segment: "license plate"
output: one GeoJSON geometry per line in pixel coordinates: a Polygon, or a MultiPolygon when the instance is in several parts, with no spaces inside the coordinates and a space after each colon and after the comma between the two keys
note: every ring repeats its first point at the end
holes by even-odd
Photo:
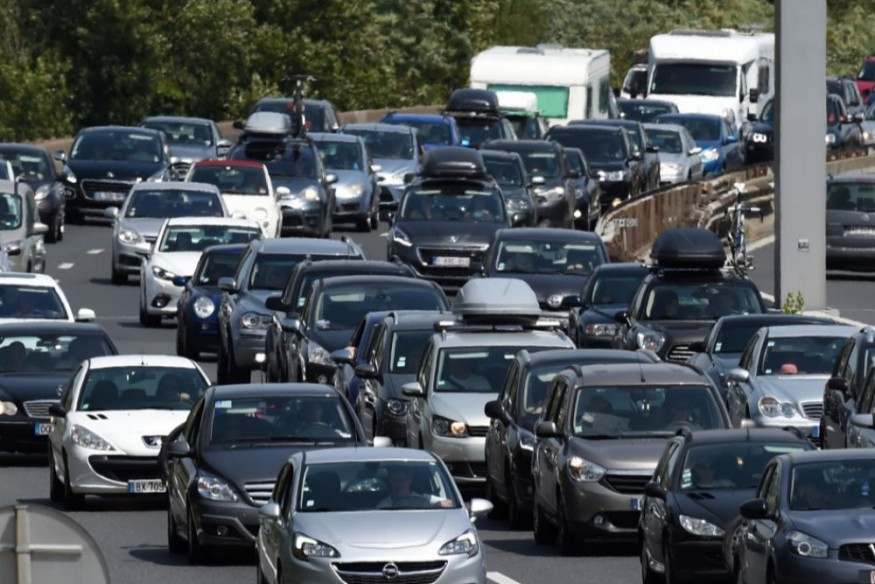
{"type": "Polygon", "coordinates": [[[34,423],[34,434],[40,436],[48,435],[50,433],[52,425],[49,423],[34,423]]]}
{"type": "Polygon", "coordinates": [[[811,429],[811,436],[814,438],[819,438],[820,436],[820,430],[819,426],[816,426],[811,429]]]}
{"type": "Polygon", "coordinates": [[[641,498],[633,498],[630,502],[630,508],[634,511],[640,511],[642,502],[641,498]]]}
{"type": "Polygon", "coordinates": [[[469,267],[470,263],[470,258],[466,257],[435,257],[433,260],[433,266],[450,267],[469,267]]]}
{"type": "Polygon", "coordinates": [[[95,191],[93,195],[94,200],[101,201],[122,201],[126,198],[126,193],[119,192],[115,192],[95,191]]]}
{"type": "Polygon", "coordinates": [[[162,493],[166,492],[166,488],[164,482],[158,478],[154,480],[133,480],[128,482],[128,492],[131,493],[143,494],[158,493],[162,493]]]}

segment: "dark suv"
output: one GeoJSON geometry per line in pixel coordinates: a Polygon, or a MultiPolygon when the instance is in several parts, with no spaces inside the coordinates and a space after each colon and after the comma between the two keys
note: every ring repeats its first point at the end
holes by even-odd
{"type": "Polygon", "coordinates": [[[820,434],[824,448],[848,448],[848,428],[851,416],[858,413],[861,394],[868,374],[875,359],[875,328],[865,327],[847,339],[840,353],[831,376],[824,388],[824,410],[821,419],[820,434]]]}
{"type": "Polygon", "coordinates": [[[862,96],[856,83],[849,77],[837,77],[839,78],[831,77],[826,78],[827,93],[839,96],[845,104],[849,115],[862,114],[866,114],[866,103],[862,96]]]}
{"type": "Polygon", "coordinates": [[[644,178],[644,190],[656,189],[659,185],[660,177],[660,168],[659,149],[648,142],[647,136],[642,122],[628,119],[608,119],[606,120],[577,120],[569,122],[569,126],[589,125],[613,127],[621,127],[627,131],[632,143],[633,148],[642,158],[642,163],[644,178]]]}
{"type": "Polygon", "coordinates": [[[665,230],[655,240],[650,256],[654,263],[633,297],[628,310],[617,314],[616,319],[620,326],[613,343],[615,348],[654,350],[665,360],[684,363],[693,354],[691,343],[703,341],[718,318],[730,314],[756,314],[768,311],[754,282],[723,269],[725,254],[722,243],[712,231],[692,228],[674,228],[665,230]]]}
{"type": "Polygon", "coordinates": [[[455,119],[459,130],[461,147],[479,148],[484,141],[492,139],[497,140],[513,140],[517,138],[512,125],[500,112],[497,95],[492,91],[476,89],[457,89],[451,95],[445,110],[446,114],[455,119]]]}

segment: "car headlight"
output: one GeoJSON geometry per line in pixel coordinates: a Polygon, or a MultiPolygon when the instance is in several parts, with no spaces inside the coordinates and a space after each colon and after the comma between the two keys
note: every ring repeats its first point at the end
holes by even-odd
{"type": "Polygon", "coordinates": [[[761,413],[768,417],[780,417],[791,418],[795,417],[797,411],[794,405],[788,402],[781,402],[773,397],[767,396],[760,399],[758,403],[758,407],[761,413]]]}
{"type": "Polygon", "coordinates": [[[682,172],[683,168],[680,164],[670,163],[660,163],[660,173],[671,173],[676,174],[682,172]]]}
{"type": "Polygon", "coordinates": [[[791,552],[799,556],[817,558],[828,558],[828,546],[825,542],[804,533],[798,531],[794,531],[789,534],[787,539],[791,552]]]}
{"type": "Polygon", "coordinates": [[[391,237],[392,241],[401,245],[405,247],[412,247],[413,244],[409,237],[401,230],[396,227],[392,230],[391,237]]]}
{"type": "Polygon", "coordinates": [[[321,346],[314,342],[310,342],[308,349],[308,361],[310,364],[321,365],[333,365],[334,363],[330,356],[330,352],[321,346]]]}
{"type": "Polygon", "coordinates": [[[434,416],[432,423],[433,433],[438,436],[459,438],[468,436],[467,425],[463,422],[455,421],[439,416],[434,416]]]}
{"type": "Polygon", "coordinates": [[[592,324],[587,324],[584,328],[585,335],[602,337],[605,336],[614,336],[617,331],[617,325],[610,323],[596,323],[592,324]]]}
{"type": "Polygon", "coordinates": [[[98,435],[79,425],[74,424],[71,429],[70,436],[72,442],[80,447],[93,450],[104,451],[112,451],[116,449],[104,439],[98,435]]]}
{"type": "Polygon", "coordinates": [[[271,316],[251,312],[243,314],[240,318],[240,324],[243,328],[252,330],[255,329],[266,329],[270,324],[272,320],[271,316]]]}
{"type": "Polygon", "coordinates": [[[519,437],[519,445],[521,449],[529,451],[533,451],[534,447],[535,440],[534,435],[526,431],[521,428],[518,429],[519,437]]]}
{"type": "Polygon", "coordinates": [[[233,488],[225,481],[218,477],[202,471],[198,473],[197,482],[197,489],[199,494],[202,498],[214,501],[221,501],[230,502],[237,501],[238,498],[233,488]]]}
{"type": "Polygon", "coordinates": [[[479,544],[474,531],[469,529],[455,539],[449,541],[442,545],[439,551],[439,555],[459,555],[463,554],[472,557],[476,556],[479,550],[479,544]]]}
{"type": "Polygon", "coordinates": [[[600,181],[610,181],[614,182],[623,181],[625,178],[625,171],[621,170],[607,171],[598,170],[598,176],[600,181]]]}
{"type": "Polygon", "coordinates": [[[595,482],[599,480],[603,477],[607,470],[606,468],[593,462],[578,456],[572,456],[567,463],[568,472],[570,477],[574,480],[580,482],[595,482]]]}
{"type": "Polygon", "coordinates": [[[159,266],[152,266],[152,272],[155,277],[159,279],[166,280],[172,280],[177,275],[173,272],[165,269],[159,266]]]}
{"type": "Polygon", "coordinates": [[[64,173],[66,178],[66,182],[70,184],[77,184],[77,178],[69,166],[65,166],[64,173]]]}
{"type": "Polygon", "coordinates": [[[768,142],[768,137],[765,133],[754,132],[751,136],[751,141],[755,143],[764,143],[768,142]]]}
{"type": "Polygon", "coordinates": [[[560,294],[554,294],[549,296],[547,302],[548,306],[552,308],[557,308],[561,307],[562,303],[564,300],[564,295],[560,294]]]}
{"type": "Polygon", "coordinates": [[[552,188],[546,189],[547,188],[534,190],[538,195],[549,198],[556,198],[564,196],[565,192],[564,188],[560,186],[557,186],[552,188]]]}
{"type": "Polygon", "coordinates": [[[205,319],[211,316],[215,310],[215,305],[212,299],[206,296],[198,296],[193,304],[193,310],[196,316],[202,319],[205,319]]]}
{"type": "Polygon", "coordinates": [[[709,162],[716,161],[720,155],[719,151],[715,148],[708,148],[702,152],[701,156],[704,161],[709,162]]]}
{"type": "Polygon", "coordinates": [[[327,558],[336,558],[340,557],[339,552],[333,547],[323,542],[314,539],[300,533],[294,535],[293,546],[293,553],[298,559],[305,560],[316,557],[327,558]]]}
{"type": "Polygon", "coordinates": [[[130,245],[134,245],[143,242],[143,238],[136,230],[130,229],[121,229],[118,234],[118,239],[121,243],[130,245]]]}
{"type": "Polygon", "coordinates": [[[392,414],[398,416],[406,414],[408,407],[408,402],[405,400],[394,398],[392,398],[387,401],[386,406],[387,410],[392,414]]]}
{"type": "Polygon", "coordinates": [[[50,185],[42,185],[35,190],[34,197],[36,201],[44,200],[48,195],[50,191],[50,185]]]}
{"type": "Polygon", "coordinates": [[[313,187],[306,187],[301,191],[299,197],[306,201],[317,202],[320,200],[319,193],[317,189],[313,187]]]}
{"type": "Polygon", "coordinates": [[[5,415],[10,416],[15,416],[18,412],[18,408],[14,402],[8,401],[0,401],[0,416],[5,415]]]}
{"type": "Polygon", "coordinates": [[[530,205],[529,200],[524,198],[507,198],[505,202],[506,209],[511,212],[513,211],[529,209],[530,205]]]}
{"type": "Polygon", "coordinates": [[[681,514],[679,518],[680,525],[689,533],[702,537],[721,537],[726,533],[723,529],[703,519],[681,514]]]}
{"type": "Polygon", "coordinates": [[[636,340],[639,348],[656,352],[660,350],[664,344],[665,338],[663,334],[653,331],[642,331],[637,333],[636,340]]]}
{"type": "Polygon", "coordinates": [[[336,190],[336,194],[338,198],[355,198],[363,195],[365,187],[363,183],[356,183],[354,184],[339,186],[336,190]]]}
{"type": "Polygon", "coordinates": [[[835,134],[831,133],[827,133],[825,138],[826,144],[835,144],[837,140],[837,138],[835,134]]]}

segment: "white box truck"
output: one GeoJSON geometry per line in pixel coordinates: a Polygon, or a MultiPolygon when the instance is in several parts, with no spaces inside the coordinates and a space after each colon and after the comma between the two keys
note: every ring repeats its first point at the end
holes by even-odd
{"type": "Polygon", "coordinates": [[[765,104],[775,93],[774,71],[775,34],[758,32],[742,32],[730,29],[708,31],[698,30],[678,30],[652,37],[649,44],[647,98],[675,102],[682,113],[708,113],[726,116],[737,129],[756,108],[755,104],[765,104]]]}
{"type": "Polygon", "coordinates": [[[566,48],[559,45],[539,45],[535,47],[495,46],[476,55],[471,61],[470,86],[477,89],[487,89],[498,92],[507,91],[535,93],[540,114],[550,125],[563,124],[576,119],[603,119],[617,116],[617,108],[610,81],[610,56],[609,51],[577,48],[566,48]]]}

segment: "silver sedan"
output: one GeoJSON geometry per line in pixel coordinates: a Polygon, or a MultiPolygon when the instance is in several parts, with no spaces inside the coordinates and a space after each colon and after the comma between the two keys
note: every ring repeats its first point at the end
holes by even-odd
{"type": "Polygon", "coordinates": [[[435,455],[426,452],[399,448],[337,448],[302,452],[293,455],[281,470],[271,500],[260,510],[261,524],[256,542],[258,581],[273,584],[304,582],[311,584],[338,584],[391,581],[401,584],[426,583],[449,584],[485,584],[486,576],[484,549],[473,521],[492,510],[491,502],[476,498],[465,504],[446,467],[435,455]]]}
{"type": "Polygon", "coordinates": [[[702,179],[704,170],[704,165],[700,154],[702,149],[696,145],[695,141],[687,129],[682,126],[673,124],[644,124],[645,130],[649,144],[655,146],[659,149],[660,168],[660,185],[685,182],[702,179]]]}

